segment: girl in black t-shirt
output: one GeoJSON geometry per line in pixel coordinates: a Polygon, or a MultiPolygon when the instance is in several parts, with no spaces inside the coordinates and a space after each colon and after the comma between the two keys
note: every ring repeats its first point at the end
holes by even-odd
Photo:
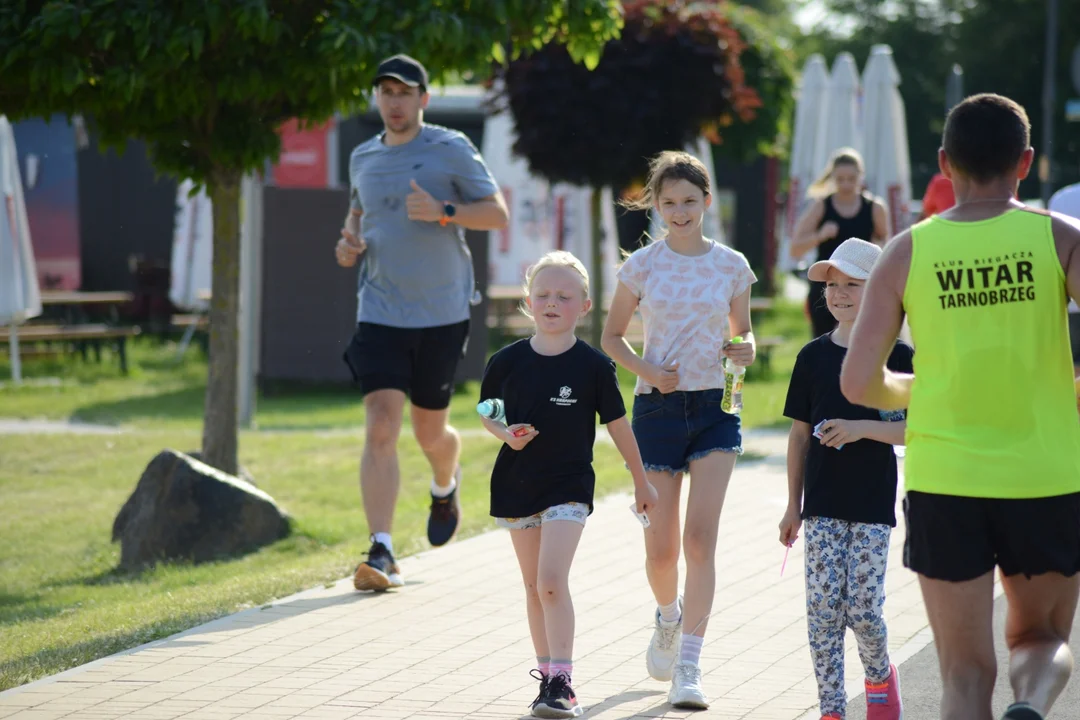
{"type": "Polygon", "coordinates": [[[503,443],[491,476],[491,512],[499,526],[509,529],[526,589],[528,621],[538,663],[540,691],[532,706],[533,715],[550,718],[575,717],[583,713],[571,685],[575,617],[568,586],[569,569],[587,518],[593,508],[594,475],[592,465],[597,414],[604,424],[634,478],[636,511],[647,514],[658,498],[647,478],[620,392],[614,362],[575,336],[576,322],[590,310],[587,270],[573,254],[560,251],[547,254],[526,272],[525,311],[535,322],[535,334],[500,350],[489,360],[481,385],[481,400],[502,399],[507,424],[482,417],[485,428],[503,443]]]}
{"type": "MultiPolygon", "coordinates": [[[[805,346],[799,353],[790,383],[784,414],[793,420],[788,447],[789,506],[780,524],[780,542],[790,548],[805,522],[805,569],[809,642],[819,690],[820,711],[824,720],[845,718],[844,637],[848,626],[854,631],[866,676],[867,720],[900,720],[902,709],[897,671],[888,658],[887,630],[884,619],[885,579],[891,530],[895,525],[897,466],[893,445],[903,445],[906,425],[902,414],[892,417],[848,402],[841,392],[839,379],[851,331],[860,308],[864,284],[881,250],[872,243],[850,238],[840,245],[828,260],[816,262],[810,269],[810,279],[825,282],[825,299],[838,327],[805,346]]],[[[898,341],[888,361],[888,367],[901,372],[912,372],[912,350],[898,341]]]]}

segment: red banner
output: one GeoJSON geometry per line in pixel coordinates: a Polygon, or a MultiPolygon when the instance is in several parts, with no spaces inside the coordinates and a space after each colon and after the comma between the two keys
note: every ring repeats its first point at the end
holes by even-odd
{"type": "Polygon", "coordinates": [[[297,120],[291,120],[281,127],[282,151],[278,162],[273,168],[273,179],[275,184],[280,187],[326,188],[328,184],[328,135],[332,127],[332,120],[320,126],[313,126],[303,130],[299,129],[297,120]]]}

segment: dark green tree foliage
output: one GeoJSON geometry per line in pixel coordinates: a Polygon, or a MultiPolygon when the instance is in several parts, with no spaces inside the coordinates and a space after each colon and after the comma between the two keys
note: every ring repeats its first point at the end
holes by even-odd
{"type": "MultiPolygon", "coordinates": [[[[594,239],[600,238],[600,188],[611,187],[618,192],[643,181],[649,157],[663,151],[688,147],[703,134],[742,160],[762,151],[776,151],[778,134],[788,121],[793,73],[789,60],[747,9],[733,23],[726,3],[689,2],[685,0],[629,0],[624,3],[624,28],[620,37],[607,42],[594,70],[574,64],[564,48],[552,43],[520,57],[495,71],[502,84],[500,102],[512,112],[517,136],[512,149],[527,160],[531,171],[553,182],[564,182],[593,188],[592,221],[594,239]],[[773,106],[766,110],[741,61],[745,56],[750,62],[752,81],[761,81],[773,106]],[[756,44],[751,50],[736,25],[743,26],[756,44]]],[[[600,345],[600,313],[593,314],[592,343],[600,345]]],[[[596,272],[593,280],[597,298],[604,297],[603,275],[596,272]]],[[[594,241],[593,268],[600,265],[600,244],[594,241]]]]}
{"type": "MultiPolygon", "coordinates": [[[[725,126],[754,121],[762,102],[757,92],[747,85],[740,59],[746,44],[719,4],[691,6],[682,0],[635,0],[624,4],[624,27],[621,37],[607,43],[594,71],[575,64],[564,48],[554,43],[522,56],[497,71],[504,83],[504,99],[514,118],[517,135],[513,150],[528,160],[531,170],[553,182],[566,182],[589,187],[626,187],[643,176],[647,158],[663,150],[683,148],[714,128],[722,139],[725,126]]],[[[776,127],[763,130],[768,143],[775,140],[776,127]]]]}
{"type": "Polygon", "coordinates": [[[713,141],[718,143],[717,153],[739,162],[750,162],[761,155],[778,156],[786,155],[790,143],[793,119],[795,78],[797,73],[794,53],[781,45],[760,14],[748,8],[732,5],[727,8],[728,19],[746,43],[740,58],[747,85],[755,90],[761,101],[752,118],[743,122],[734,122],[718,129],[713,141]]]}
{"type": "MultiPolygon", "coordinates": [[[[147,142],[157,170],[207,185],[214,205],[214,263],[209,372],[203,440],[203,459],[228,473],[237,470],[237,317],[239,262],[239,184],[243,173],[257,170],[280,153],[279,127],[290,117],[317,124],[339,110],[349,112],[363,105],[379,60],[397,52],[409,52],[438,73],[488,68],[507,42],[520,50],[561,42],[567,57],[595,63],[603,43],[618,34],[622,12],[616,0],[199,0],[8,0],[0,4],[0,110],[14,120],[57,113],[89,115],[105,146],[120,147],[131,137],[147,142]]],[[[330,260],[331,237],[324,250],[330,260]]]]}

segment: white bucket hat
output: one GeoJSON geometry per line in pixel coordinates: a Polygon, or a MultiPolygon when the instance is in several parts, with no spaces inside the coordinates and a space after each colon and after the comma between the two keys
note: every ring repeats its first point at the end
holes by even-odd
{"type": "Polygon", "coordinates": [[[815,282],[825,282],[829,266],[834,267],[850,277],[861,280],[866,280],[869,276],[874,264],[882,251],[880,247],[872,243],[856,238],[850,238],[839,245],[828,260],[818,261],[811,266],[808,273],[808,278],[815,282]]]}

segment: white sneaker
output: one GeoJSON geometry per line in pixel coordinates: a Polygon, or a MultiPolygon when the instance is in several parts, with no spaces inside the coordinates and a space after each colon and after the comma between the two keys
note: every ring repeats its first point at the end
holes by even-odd
{"type": "Polygon", "coordinates": [[[681,662],[675,665],[672,685],[668,698],[671,705],[677,708],[708,710],[709,704],[701,684],[701,672],[699,667],[693,664],[681,662]]]}
{"type": "Polygon", "coordinates": [[[680,619],[674,623],[667,623],[661,620],[658,607],[655,617],[655,629],[646,656],[647,669],[651,678],[661,681],[670,681],[672,677],[672,671],[679,654],[682,624],[683,600],[681,596],[678,601],[680,613],[680,619]]]}

